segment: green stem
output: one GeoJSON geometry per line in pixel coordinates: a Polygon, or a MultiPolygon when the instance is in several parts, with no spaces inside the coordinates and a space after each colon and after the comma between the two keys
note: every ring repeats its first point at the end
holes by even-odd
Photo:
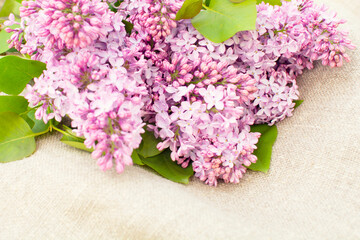
{"type": "Polygon", "coordinates": [[[63,135],[70,136],[73,138],[74,138],[83,142],[85,139],[85,138],[78,137],[77,135],[73,134],[72,134],[69,132],[67,132],[63,130],[58,128],[51,124],[51,126],[50,127],[55,130],[63,134],[63,135]]]}
{"type": "MultiPolygon", "coordinates": [[[[208,4],[207,6],[206,3],[202,5],[203,8],[207,10],[209,10],[208,4]]],[[[209,0],[209,2],[210,2],[210,1],[209,0]]]]}
{"type": "Polygon", "coordinates": [[[70,134],[58,128],[53,125],[52,124],[51,122],[50,127],[51,128],[65,135],[69,135],[70,134]]]}
{"type": "MultiPolygon", "coordinates": [[[[34,133],[33,135],[34,137],[45,134],[45,133],[49,132],[49,129],[47,129],[43,131],[38,133],[34,133]]],[[[31,136],[30,134],[29,136],[31,136]]]]}

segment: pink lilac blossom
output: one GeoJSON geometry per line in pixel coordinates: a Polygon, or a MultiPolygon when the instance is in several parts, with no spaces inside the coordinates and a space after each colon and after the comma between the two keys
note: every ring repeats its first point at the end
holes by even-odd
{"type": "MultiPolygon", "coordinates": [[[[84,48],[94,43],[98,38],[106,36],[108,32],[112,30],[111,21],[113,14],[109,9],[107,4],[98,0],[72,0],[68,1],[62,0],[52,0],[48,1],[40,0],[34,1],[23,1],[20,10],[20,15],[25,24],[22,28],[25,34],[24,38],[27,42],[21,48],[21,53],[31,55],[36,52],[40,52],[44,49],[56,49],[60,50],[64,48],[71,49],[79,47],[84,48]]],[[[20,40],[14,38],[13,43],[19,50],[20,40]]]]}
{"type": "Polygon", "coordinates": [[[158,146],[161,150],[170,146],[172,159],[186,168],[191,161],[196,177],[210,185],[216,185],[218,179],[222,179],[226,182],[237,183],[246,171],[246,167],[257,160],[256,156],[252,154],[259,137],[259,133],[249,133],[250,125],[254,121],[246,117],[243,103],[253,98],[253,93],[257,90],[254,86],[256,80],[245,74],[240,73],[237,69],[225,62],[218,61],[205,54],[193,61],[182,55],[175,53],[168,60],[164,60],[159,75],[151,88],[154,100],[153,109],[155,126],[150,126],[154,131],[155,135],[164,140],[158,146]]]}
{"type": "Polygon", "coordinates": [[[41,105],[36,112],[36,117],[41,118],[46,122],[53,117],[58,121],[66,115],[70,117],[76,133],[80,136],[85,137],[85,146],[94,148],[92,155],[103,170],[107,170],[115,164],[119,173],[124,170],[124,166],[132,164],[131,155],[134,149],[138,147],[141,141],[141,136],[145,124],[142,119],[142,108],[144,104],[144,98],[147,94],[145,79],[152,76],[146,73],[147,62],[132,43],[132,39],[127,39],[125,29],[121,21],[121,16],[115,14],[112,23],[113,31],[109,32],[106,39],[102,38],[97,40],[94,44],[83,48],[75,48],[70,52],[57,55],[51,61],[47,61],[47,70],[40,77],[35,79],[34,87],[29,85],[26,97],[32,105],[41,105]]]}
{"type": "Polygon", "coordinates": [[[291,115],[299,95],[296,78],[305,68],[312,69],[314,60],[321,60],[324,65],[339,67],[349,58],[345,50],[354,48],[346,33],[337,27],[345,22],[338,19],[323,6],[316,6],[312,0],[302,0],[284,1],[281,7],[262,3],[257,6],[258,14],[255,31],[240,32],[225,42],[216,44],[203,37],[191,24],[190,20],[174,21],[176,13],[180,8],[184,0],[124,0],[112,13],[107,4],[115,6],[115,1],[87,0],[22,1],[21,22],[16,22],[12,14],[4,24],[8,26],[18,24],[18,28],[5,30],[14,33],[8,43],[24,54],[30,54],[33,59],[45,62],[48,69],[38,78],[34,79],[34,86],[28,85],[26,97],[32,106],[37,106],[36,117],[46,122],[53,118],[59,122],[65,116],[70,117],[75,133],[85,138],[85,146],[94,149],[92,156],[104,171],[114,166],[119,173],[123,171],[125,166],[132,164],[131,154],[140,144],[144,125],[162,140],[157,147],[161,150],[170,147],[172,160],[186,168],[191,163],[196,177],[210,185],[217,185],[218,180],[237,184],[249,165],[258,159],[253,153],[261,133],[250,132],[250,125],[263,123],[271,125],[291,115]],[[123,20],[129,21],[134,27],[130,34],[126,33],[123,20]]]}
{"type": "Polygon", "coordinates": [[[258,5],[257,31],[241,32],[236,35],[240,40],[240,44],[234,46],[234,52],[239,55],[238,68],[247,69],[247,73],[258,80],[256,86],[259,90],[256,94],[256,100],[247,103],[255,118],[255,123],[267,123],[271,125],[283,119],[287,116],[291,116],[294,105],[293,100],[297,100],[299,93],[297,89],[296,77],[306,68],[311,70],[314,61],[321,60],[323,64],[333,67],[340,67],[344,61],[350,61],[345,48],[351,49],[355,47],[347,37],[348,33],[337,28],[346,21],[336,19],[336,14],[328,12],[326,7],[313,4],[311,0],[297,0],[289,2],[283,2],[282,6],[272,6],[263,3],[258,5]]]}
{"type": "Polygon", "coordinates": [[[146,32],[148,35],[146,38],[147,41],[152,41],[156,42],[161,41],[171,33],[171,30],[177,26],[177,22],[174,20],[176,15],[177,11],[181,8],[183,1],[179,0],[152,0],[138,1],[126,0],[121,4],[121,8],[125,8],[125,14],[131,16],[127,19],[134,24],[134,31],[138,30],[146,32]]]}
{"type": "MultiPolygon", "coordinates": [[[[215,185],[218,178],[236,183],[241,174],[234,178],[229,177],[221,169],[227,168],[229,172],[234,173],[234,169],[228,168],[230,165],[220,160],[225,152],[204,157],[202,146],[212,149],[206,140],[210,135],[206,135],[199,127],[202,123],[195,119],[191,113],[196,107],[199,116],[208,114],[211,122],[206,125],[208,130],[215,131],[211,126],[217,121],[205,110],[214,109],[221,115],[225,108],[224,99],[226,95],[224,91],[231,80],[223,82],[219,79],[227,78],[225,71],[218,70],[218,66],[229,64],[237,75],[247,75],[251,81],[251,88],[258,89],[247,98],[247,92],[230,90],[231,95],[235,95],[245,102],[233,104],[227,101],[233,108],[242,107],[242,113],[234,119],[244,118],[247,120],[237,127],[240,131],[255,123],[265,123],[272,125],[288,116],[291,116],[295,103],[299,96],[296,78],[304,68],[312,68],[313,61],[321,59],[324,65],[341,66],[342,59],[349,59],[345,53],[345,48],[353,48],[345,33],[336,28],[344,21],[334,19],[332,15],[328,15],[325,8],[317,6],[310,1],[294,1],[283,3],[282,7],[265,4],[258,5],[258,11],[257,30],[238,33],[233,37],[221,44],[215,44],[206,39],[193,28],[189,20],[184,20],[177,25],[165,39],[155,39],[155,46],[162,46],[163,51],[159,50],[154,55],[153,46],[147,44],[146,56],[155,60],[161,71],[161,77],[157,77],[155,83],[149,89],[153,96],[154,102],[153,109],[147,108],[155,112],[153,131],[165,141],[158,146],[162,148],[169,147],[172,151],[172,159],[185,166],[191,161],[197,177],[211,185],[215,185]],[[328,40],[325,45],[323,38],[336,40],[328,40]],[[317,22],[316,26],[308,23],[317,22]],[[319,32],[318,28],[325,29],[319,32]]],[[[250,146],[247,159],[251,159],[253,149],[250,146]]],[[[238,85],[246,86],[246,81],[238,85]]],[[[212,137],[212,141],[217,142],[216,137],[212,137]]],[[[141,28],[137,31],[146,31],[141,28]]],[[[252,138],[247,136],[244,140],[252,138]]],[[[218,145],[215,149],[221,149],[218,145]]]]}

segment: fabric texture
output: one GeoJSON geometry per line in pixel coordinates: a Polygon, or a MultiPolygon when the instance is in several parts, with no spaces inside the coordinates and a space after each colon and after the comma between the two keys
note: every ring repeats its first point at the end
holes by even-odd
{"type": "Polygon", "coordinates": [[[360,43],[359,18],[360,0],[318,0],[317,3],[325,3],[329,8],[338,12],[338,16],[349,21],[342,28],[350,31],[350,37],[359,49],[348,52],[353,61],[335,70],[317,63],[315,69],[306,72],[298,79],[299,89],[304,102],[295,112],[294,116],[278,123],[279,136],[274,146],[270,171],[266,174],[249,171],[238,185],[220,183],[217,187],[210,187],[194,178],[189,185],[176,184],[155,174],[150,170],[137,166],[127,167],[121,176],[114,171],[102,172],[88,153],[68,147],[59,141],[60,134],[50,134],[37,138],[37,149],[35,154],[23,160],[0,165],[0,240],[25,239],[278,239],[360,239],[360,43]]]}

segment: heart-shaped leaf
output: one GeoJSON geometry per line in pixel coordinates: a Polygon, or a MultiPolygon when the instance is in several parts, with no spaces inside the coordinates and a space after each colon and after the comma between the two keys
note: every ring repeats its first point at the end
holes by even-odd
{"type": "Polygon", "coordinates": [[[203,0],[185,0],[180,10],[177,12],[175,20],[188,19],[190,19],[196,16],[200,12],[202,8],[203,0]]]}
{"type": "Polygon", "coordinates": [[[0,162],[2,163],[9,162],[22,159],[30,155],[34,152],[36,147],[35,143],[34,134],[28,125],[25,120],[15,113],[11,112],[4,112],[0,114],[0,162]]]}
{"type": "Polygon", "coordinates": [[[228,0],[211,0],[211,1],[208,7],[205,7],[206,10],[202,11],[192,19],[192,23],[195,28],[202,34],[207,38],[213,42],[218,43],[223,42],[231,37],[235,34],[240,31],[251,30],[255,29],[257,12],[256,7],[256,0],[247,0],[241,3],[233,3],[228,0]]]}
{"type": "Polygon", "coordinates": [[[137,148],[137,153],[141,156],[145,158],[152,157],[157,155],[161,153],[156,147],[159,142],[161,142],[161,139],[157,139],[152,132],[146,130],[141,136],[142,137],[142,141],[138,149],[137,148]]]}
{"type": "Polygon", "coordinates": [[[251,126],[251,132],[260,132],[261,136],[257,144],[257,148],[254,152],[254,156],[255,154],[258,158],[256,163],[251,164],[248,168],[255,171],[261,171],[266,173],[269,169],[270,165],[272,151],[272,147],[277,137],[277,133],[278,133],[276,125],[271,126],[265,125],[267,124],[263,124],[261,125],[255,125],[251,126]]]}
{"type": "Polygon", "coordinates": [[[191,163],[187,168],[183,168],[171,159],[170,155],[171,151],[167,149],[161,153],[160,154],[153,157],[145,158],[141,156],[140,157],[142,162],[146,165],[153,169],[162,176],[172,181],[187,184],[189,183],[189,179],[194,173],[191,163]]]}
{"type": "Polygon", "coordinates": [[[28,82],[35,77],[39,77],[45,69],[46,65],[40,61],[29,60],[15,56],[6,56],[1,58],[0,59],[0,91],[4,92],[8,94],[16,95],[22,92],[28,82]]]}
{"type": "Polygon", "coordinates": [[[0,96],[0,112],[14,112],[19,114],[24,112],[26,111],[28,106],[28,102],[24,97],[20,96],[0,96]]]}

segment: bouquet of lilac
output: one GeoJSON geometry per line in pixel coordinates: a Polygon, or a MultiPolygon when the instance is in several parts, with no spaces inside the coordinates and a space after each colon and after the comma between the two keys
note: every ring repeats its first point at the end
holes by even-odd
{"type": "MultiPolygon", "coordinates": [[[[256,170],[255,164],[263,161],[261,151],[270,151],[276,137],[276,128],[274,124],[293,114],[294,106],[300,103],[296,78],[305,69],[312,69],[314,61],[321,60],[323,65],[339,67],[350,58],[344,51],[354,48],[344,31],[337,28],[346,21],[336,19],[335,14],[309,0],[284,1],[274,6],[264,2],[258,4],[255,0],[238,1],[220,0],[163,0],[125,0],[121,2],[107,2],[99,0],[37,0],[22,2],[19,20],[12,13],[5,23],[7,33],[13,33],[8,43],[22,54],[31,57],[33,65],[43,61],[46,65],[25,88],[24,95],[29,103],[25,116],[32,112],[37,120],[41,119],[47,130],[59,130],[64,134],[63,141],[73,146],[88,149],[102,170],[108,170],[114,166],[120,174],[126,166],[134,163],[150,166],[164,176],[175,181],[186,182],[192,174],[209,185],[216,185],[219,180],[229,183],[238,183],[248,168],[256,170]],[[233,26],[228,20],[211,16],[216,10],[230,16],[246,11],[254,13],[244,19],[254,26],[233,26]],[[71,128],[59,129],[55,122],[61,122],[64,117],[71,119],[71,128]],[[170,176],[174,169],[187,180],[178,180],[178,176],[170,176]],[[265,137],[272,138],[265,143],[260,143],[265,137]],[[207,26],[214,23],[221,27],[207,26]]],[[[0,79],[0,91],[11,94],[2,88],[0,79]]],[[[16,57],[7,56],[0,59],[0,66],[3,59],[16,57]]]]}

